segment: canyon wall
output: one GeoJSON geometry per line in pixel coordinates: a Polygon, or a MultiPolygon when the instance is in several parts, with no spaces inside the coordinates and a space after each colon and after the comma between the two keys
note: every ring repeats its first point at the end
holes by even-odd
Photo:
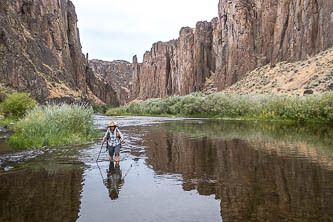
{"type": "Polygon", "coordinates": [[[209,22],[198,22],[194,29],[186,27],[181,29],[179,38],[168,42],[158,42],[152,45],[152,49],[144,54],[143,63],[137,63],[137,57],[133,57],[133,73],[129,88],[131,92],[130,100],[139,99],[144,99],[174,95],[185,95],[192,92],[203,90],[207,84],[208,78],[219,91],[236,82],[249,72],[258,67],[269,64],[273,66],[277,63],[283,61],[291,62],[305,59],[333,46],[333,2],[324,0],[283,0],[279,1],[273,0],[220,0],[218,5],[219,11],[218,17],[209,22]]]}
{"type": "MultiPolygon", "coordinates": [[[[94,90],[89,89],[94,84],[99,85],[99,89],[103,87],[99,79],[94,78],[89,71],[87,58],[82,54],[78,28],[77,27],[77,17],[74,6],[70,0],[1,0],[0,11],[0,83],[12,88],[22,91],[28,92],[36,99],[41,102],[48,100],[65,101],[71,102],[77,100],[98,100],[94,94],[94,90]]],[[[113,90],[102,90],[106,91],[101,95],[101,99],[110,103],[116,103],[108,93],[113,90]],[[103,96],[108,98],[106,101],[103,96]]]]}
{"type": "Polygon", "coordinates": [[[125,105],[129,100],[130,92],[128,88],[129,84],[129,81],[132,76],[133,70],[133,65],[127,61],[117,60],[110,62],[99,60],[94,59],[89,61],[89,66],[91,70],[91,76],[88,81],[90,82],[90,79],[99,78],[97,79],[103,80],[104,87],[100,87],[100,84],[90,84],[91,88],[95,95],[99,95],[99,92],[105,94],[105,96],[97,96],[107,103],[110,104],[110,97],[112,101],[116,101],[120,105],[125,105]],[[104,88],[108,86],[110,88],[104,88]]]}
{"type": "Polygon", "coordinates": [[[143,99],[169,96],[172,95],[185,95],[195,91],[203,90],[207,78],[211,77],[211,72],[215,72],[215,57],[212,46],[213,42],[213,25],[209,22],[198,22],[195,29],[187,27],[181,29],[179,39],[166,42],[159,42],[154,44],[151,50],[144,53],[143,63],[137,63],[136,57],[133,61],[134,71],[130,87],[132,93],[131,100],[136,98],[143,99]]]}
{"type": "Polygon", "coordinates": [[[282,0],[278,1],[274,0],[219,0],[219,24],[217,28],[218,37],[214,40],[214,49],[217,53],[216,74],[216,82],[219,90],[234,83],[242,77],[246,73],[256,68],[270,63],[273,65],[281,61],[293,61],[302,60],[319,52],[333,46],[333,22],[332,18],[333,8],[333,2],[324,0],[282,0]]]}
{"type": "Polygon", "coordinates": [[[214,90],[221,90],[235,83],[252,70],[267,64],[272,66],[281,61],[296,61],[305,59],[333,46],[333,2],[324,0],[220,0],[218,17],[209,22],[198,22],[195,28],[185,27],[181,29],[179,38],[168,42],[157,42],[144,54],[142,63],[137,63],[137,57],[134,55],[132,64],[123,61],[105,62],[98,60],[90,61],[82,54],[76,15],[74,6],[70,0],[20,0],[14,1],[2,0],[0,7],[0,83],[18,90],[28,92],[39,101],[66,99],[70,102],[76,99],[83,100],[97,100],[114,105],[123,105],[132,100],[164,97],[172,95],[184,95],[197,91],[206,90],[208,83],[214,90]]]}
{"type": "Polygon", "coordinates": [[[37,0],[33,1],[29,0],[9,1],[11,0],[2,0],[0,8],[0,22],[1,26],[0,31],[0,80],[9,86],[17,89],[29,92],[40,101],[56,95],[51,95],[50,89],[62,86],[70,88],[74,91],[79,90],[86,94],[86,60],[82,53],[77,26],[77,18],[73,4],[67,0],[53,0],[49,1],[37,0]]]}

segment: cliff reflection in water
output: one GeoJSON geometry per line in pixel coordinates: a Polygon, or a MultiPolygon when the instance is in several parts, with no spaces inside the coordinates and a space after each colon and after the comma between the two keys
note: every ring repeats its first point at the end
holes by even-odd
{"type": "Polygon", "coordinates": [[[13,222],[18,221],[58,221],[69,222],[77,220],[80,207],[80,193],[82,189],[82,177],[83,171],[82,167],[76,166],[69,166],[67,167],[61,167],[60,169],[50,170],[44,168],[36,169],[25,169],[2,174],[0,174],[0,221],[9,221],[13,222]]]}
{"type": "Polygon", "coordinates": [[[191,190],[196,189],[200,195],[215,195],[217,199],[221,199],[221,215],[224,221],[330,221],[333,217],[333,173],[331,149],[329,135],[333,135],[331,127],[295,126],[275,125],[271,123],[251,123],[237,122],[203,121],[202,123],[186,121],[167,123],[162,126],[154,126],[145,137],[147,162],[157,173],[179,174],[183,176],[183,190],[191,190]]]}

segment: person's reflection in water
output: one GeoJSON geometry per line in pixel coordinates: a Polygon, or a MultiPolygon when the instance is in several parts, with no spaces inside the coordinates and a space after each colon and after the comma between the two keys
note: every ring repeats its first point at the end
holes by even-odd
{"type": "Polygon", "coordinates": [[[122,177],[122,173],[120,167],[119,162],[113,163],[115,162],[110,162],[109,169],[107,173],[107,178],[104,182],[109,192],[109,197],[113,200],[118,199],[120,190],[122,185],[123,185],[124,181],[122,177]]]}

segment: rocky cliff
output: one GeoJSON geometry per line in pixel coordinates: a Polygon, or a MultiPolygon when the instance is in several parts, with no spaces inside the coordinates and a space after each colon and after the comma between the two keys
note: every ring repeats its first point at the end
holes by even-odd
{"type": "MultiPolygon", "coordinates": [[[[42,102],[49,99],[64,101],[73,101],[73,99],[91,99],[98,100],[94,95],[94,90],[89,89],[99,80],[94,78],[89,71],[87,58],[82,54],[78,28],[77,27],[77,17],[74,6],[70,0],[18,0],[14,1],[8,0],[1,0],[0,9],[0,82],[9,87],[22,91],[30,92],[33,97],[42,102]]],[[[112,90],[105,90],[105,92],[97,94],[101,99],[111,103],[117,103],[107,93],[112,90]]]]}
{"type": "Polygon", "coordinates": [[[213,40],[213,25],[209,22],[198,22],[195,29],[187,27],[181,29],[179,39],[166,42],[159,42],[154,44],[151,50],[144,53],[143,63],[137,63],[135,58],[133,61],[134,71],[131,83],[131,99],[139,98],[144,99],[158,97],[163,97],[173,95],[183,95],[188,94],[194,91],[198,91],[203,89],[205,84],[206,78],[210,77],[211,73],[215,71],[215,57],[212,46],[213,40]]]}
{"type": "Polygon", "coordinates": [[[220,0],[218,5],[219,11],[218,18],[214,18],[211,22],[198,22],[194,29],[186,27],[181,29],[179,38],[168,42],[160,42],[153,44],[152,49],[144,54],[143,63],[138,63],[135,56],[133,60],[133,74],[130,86],[131,91],[130,100],[137,99],[145,99],[155,97],[164,97],[170,95],[184,95],[196,91],[204,89],[208,79],[219,91],[231,85],[249,72],[257,68],[268,64],[272,66],[282,61],[287,61],[291,62],[305,59],[333,46],[333,2],[324,0],[283,0],[279,1],[271,0],[220,0]]]}
{"type": "Polygon", "coordinates": [[[36,98],[41,101],[47,98],[56,97],[62,92],[61,88],[65,88],[86,93],[86,60],[81,52],[81,48],[77,26],[77,18],[73,4],[67,0],[53,0],[49,1],[37,0],[20,0],[16,1],[2,0],[0,8],[0,22],[1,26],[0,31],[0,80],[10,86],[17,89],[30,92],[36,98]]]}
{"type": "Polygon", "coordinates": [[[328,48],[333,46],[333,2],[324,0],[283,0],[279,1],[271,0],[238,0],[234,1],[226,0],[219,0],[219,24],[217,27],[218,38],[214,40],[214,48],[217,52],[216,77],[217,87],[221,89],[235,82],[248,72],[258,67],[268,64],[275,64],[281,61],[295,61],[304,59],[328,48]]]}
{"type": "Polygon", "coordinates": [[[218,17],[209,22],[198,22],[195,28],[186,27],[181,29],[179,38],[168,42],[157,42],[144,54],[142,63],[138,63],[135,55],[132,64],[123,61],[105,62],[93,59],[88,66],[88,59],[82,53],[75,9],[70,0],[20,0],[14,1],[2,0],[0,7],[0,83],[18,90],[30,92],[39,102],[49,99],[68,99],[72,102],[73,98],[98,100],[114,105],[122,105],[132,100],[188,94],[192,92],[204,90],[208,87],[212,91],[222,90],[238,81],[254,69],[267,65],[273,67],[282,61],[293,62],[305,59],[333,46],[333,2],[324,0],[220,0],[218,17]]]}
{"type": "Polygon", "coordinates": [[[272,68],[270,64],[255,69],[231,86],[222,91],[222,93],[233,94],[264,94],[271,93],[288,96],[300,96],[308,94],[319,94],[333,90],[333,48],[330,48],[308,59],[291,63],[283,62],[277,63],[272,68]]]}
{"type": "Polygon", "coordinates": [[[97,95],[99,91],[101,92],[102,93],[107,91],[109,96],[105,97],[99,96],[103,101],[109,104],[110,97],[113,101],[117,101],[118,105],[125,105],[129,100],[130,92],[128,88],[130,79],[133,73],[133,65],[127,61],[117,60],[110,62],[99,60],[94,59],[89,61],[89,66],[92,72],[92,78],[97,78],[101,80],[104,85],[111,88],[104,88],[103,86],[100,91],[100,85],[96,84],[91,84],[93,92],[97,95]]]}

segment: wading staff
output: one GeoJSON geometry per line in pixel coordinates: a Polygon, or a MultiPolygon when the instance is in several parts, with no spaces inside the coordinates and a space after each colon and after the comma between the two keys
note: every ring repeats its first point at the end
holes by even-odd
{"type": "Polygon", "coordinates": [[[104,145],[104,141],[101,146],[99,154],[97,159],[96,162],[98,162],[102,149],[103,145],[104,145]]]}
{"type": "Polygon", "coordinates": [[[103,184],[105,180],[104,179],[102,172],[98,163],[97,161],[97,166],[99,170],[100,174],[102,178],[103,184]]]}
{"type": "Polygon", "coordinates": [[[125,176],[121,179],[124,180],[126,176],[127,176],[129,172],[132,167],[132,163],[131,165],[125,174],[125,176]]]}

